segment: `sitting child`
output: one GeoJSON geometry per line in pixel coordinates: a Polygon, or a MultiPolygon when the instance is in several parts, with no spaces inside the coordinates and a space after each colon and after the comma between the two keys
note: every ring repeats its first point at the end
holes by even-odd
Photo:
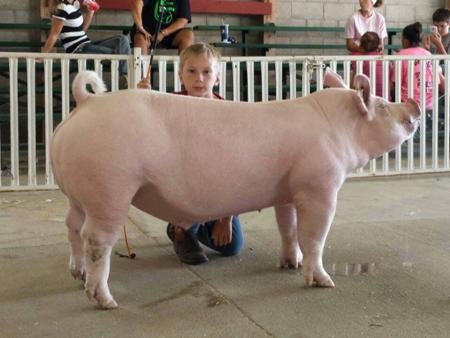
{"type": "Polygon", "coordinates": [[[431,33],[423,42],[426,49],[430,50],[432,54],[441,54],[443,55],[450,54],[450,36],[449,32],[450,22],[450,10],[445,8],[439,8],[433,13],[432,18],[433,24],[436,28],[436,30],[431,32],[431,33]]]}
{"type": "MultiPolygon", "coordinates": [[[[379,55],[383,53],[380,50],[380,39],[377,33],[373,32],[366,32],[361,36],[360,43],[360,48],[365,52],[353,52],[352,55],[379,55]]],[[[375,76],[375,95],[382,97],[383,95],[383,66],[381,61],[376,61],[375,73],[371,76],[375,76]]],[[[363,61],[362,72],[370,78],[370,61],[363,61]]],[[[353,76],[356,75],[356,63],[354,60],[352,63],[352,70],[353,76]]]]}
{"type": "MultiPolygon", "coordinates": [[[[431,60],[427,60],[425,63],[425,74],[421,74],[421,64],[419,61],[415,61],[413,70],[414,74],[412,77],[413,85],[413,97],[420,105],[420,80],[424,78],[425,94],[425,108],[428,110],[432,110],[433,106],[433,69],[431,60]]],[[[407,26],[402,30],[402,49],[395,55],[409,55],[428,56],[432,54],[421,46],[422,39],[423,35],[421,22],[417,22],[407,26]]],[[[401,101],[405,103],[409,96],[408,91],[409,74],[408,73],[408,61],[402,61],[401,82],[401,101]]],[[[445,81],[441,71],[439,71],[439,77],[436,79],[439,85],[440,92],[445,90],[445,81]]],[[[391,80],[394,81],[395,72],[391,70],[391,80]]]]}
{"type": "MultiPolygon", "coordinates": [[[[94,10],[88,6],[87,1],[82,4],[88,8],[85,18],[81,12],[80,3],[78,0],[59,0],[57,6],[53,10],[52,21],[50,33],[42,50],[45,53],[49,53],[53,48],[60,37],[64,50],[68,53],[101,54],[123,54],[127,55],[131,53],[130,43],[128,38],[124,35],[119,35],[97,42],[92,42],[88,37],[86,33],[94,16],[94,10]]],[[[127,80],[125,75],[127,74],[127,61],[119,61],[119,75],[121,75],[119,88],[127,87],[127,80]]]]}
{"type": "MultiPolygon", "coordinates": [[[[178,225],[168,224],[167,229],[168,237],[173,241],[174,249],[180,260],[185,263],[194,265],[207,262],[208,258],[199,244],[199,242],[216,251],[226,256],[236,255],[240,253],[244,242],[240,221],[238,216],[231,216],[216,220],[209,221],[203,224],[194,224],[187,231],[178,225]]],[[[203,43],[198,43],[190,46],[183,50],[180,55],[180,65],[179,76],[185,90],[176,94],[192,96],[213,99],[223,99],[221,96],[213,92],[213,87],[219,82],[220,74],[220,55],[215,48],[210,45],[203,43]]],[[[143,79],[138,84],[138,88],[151,88],[148,79],[143,79]]]]}

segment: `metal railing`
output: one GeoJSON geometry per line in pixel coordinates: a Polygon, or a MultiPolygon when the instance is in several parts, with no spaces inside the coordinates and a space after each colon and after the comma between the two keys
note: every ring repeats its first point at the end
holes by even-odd
{"type": "MultiPolygon", "coordinates": [[[[323,88],[323,74],[326,67],[330,67],[340,73],[347,84],[351,83],[352,67],[361,72],[365,62],[369,62],[371,89],[374,94],[378,80],[382,86],[382,96],[389,98],[391,90],[389,84],[391,79],[395,80],[393,100],[399,102],[401,95],[401,62],[408,62],[408,94],[413,97],[413,67],[420,64],[420,99],[422,111],[426,112],[424,100],[426,91],[424,78],[426,63],[431,63],[433,76],[433,98],[433,109],[422,116],[421,127],[417,135],[395,150],[380,157],[351,175],[363,177],[450,171],[449,120],[450,89],[450,56],[407,57],[385,56],[326,56],[310,57],[277,56],[273,57],[223,57],[221,64],[221,80],[218,89],[220,95],[229,100],[254,102],[297,98],[323,88]],[[445,79],[445,94],[439,95],[437,80],[441,67],[443,63],[443,75],[445,79]],[[382,65],[381,80],[377,63],[382,65]]],[[[119,61],[126,60],[129,68],[128,84],[133,88],[147,71],[149,58],[136,49],[131,56],[105,55],[19,53],[0,53],[0,191],[11,190],[57,189],[51,169],[49,153],[49,146],[54,128],[63,119],[67,117],[74,105],[71,96],[70,84],[75,74],[81,70],[94,69],[105,81],[112,92],[119,89],[119,61]]],[[[155,90],[166,91],[181,90],[181,84],[178,77],[179,61],[177,56],[156,56],[153,68],[152,85],[155,90]]]]}

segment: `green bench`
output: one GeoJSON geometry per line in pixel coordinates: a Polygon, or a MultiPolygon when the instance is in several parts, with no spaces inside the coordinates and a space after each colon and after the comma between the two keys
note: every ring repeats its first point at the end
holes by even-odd
{"type": "MultiPolygon", "coordinates": [[[[241,32],[241,43],[230,43],[216,42],[212,43],[215,47],[241,49],[243,57],[244,56],[248,55],[248,49],[259,49],[265,54],[268,50],[273,48],[286,49],[317,49],[321,50],[328,49],[341,49],[345,50],[346,48],[345,44],[320,44],[286,43],[248,43],[247,38],[248,34],[253,32],[260,33],[293,32],[304,32],[308,33],[312,32],[331,33],[344,33],[344,27],[331,27],[309,26],[280,26],[269,23],[269,24],[250,26],[242,25],[229,25],[229,32],[241,32]]],[[[398,28],[388,28],[388,43],[386,47],[388,54],[392,54],[392,50],[399,50],[401,46],[392,44],[393,37],[403,29],[398,28]]],[[[220,27],[219,25],[197,25],[192,28],[196,31],[205,31],[209,32],[216,31],[219,37],[220,27]]]]}
{"type": "MultiPolygon", "coordinates": [[[[19,31],[38,32],[49,31],[51,27],[51,21],[47,19],[42,19],[41,21],[32,23],[0,23],[0,31],[19,31]]],[[[40,40],[40,34],[39,36],[39,40],[30,41],[4,40],[0,40],[0,50],[5,51],[10,51],[13,49],[22,51],[37,52],[41,51],[41,48],[45,42],[40,40]]],[[[89,26],[88,35],[89,31],[96,32],[104,31],[119,32],[126,34],[130,31],[131,27],[130,25],[96,25],[94,24],[89,26]]]]}

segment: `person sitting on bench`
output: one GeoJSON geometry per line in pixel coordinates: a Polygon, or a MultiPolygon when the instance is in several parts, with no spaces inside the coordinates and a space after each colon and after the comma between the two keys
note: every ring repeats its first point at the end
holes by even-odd
{"type": "Polygon", "coordinates": [[[130,33],[134,46],[141,48],[143,54],[147,55],[153,38],[156,38],[158,44],[168,49],[177,48],[179,53],[194,42],[194,34],[192,29],[184,27],[191,21],[191,14],[189,0],[175,0],[171,1],[149,0],[133,0],[132,7],[132,13],[134,24],[130,33]],[[155,30],[159,21],[161,21],[161,29],[158,35],[155,30]],[[159,9],[163,6],[165,7],[164,13],[159,9]]]}

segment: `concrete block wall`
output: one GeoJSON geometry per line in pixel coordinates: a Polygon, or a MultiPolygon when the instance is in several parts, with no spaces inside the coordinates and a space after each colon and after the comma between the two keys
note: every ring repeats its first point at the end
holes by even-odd
{"type": "MultiPolygon", "coordinates": [[[[35,0],[0,0],[0,23],[20,23],[35,22],[39,20],[40,14],[39,10],[40,6],[39,1],[35,0]]],[[[40,32],[20,31],[14,31],[2,30],[0,32],[1,36],[0,40],[11,41],[38,41],[40,38],[40,32]]]]}
{"type": "MultiPolygon", "coordinates": [[[[348,17],[359,8],[359,1],[355,0],[273,0],[273,12],[272,21],[279,25],[333,26],[339,26],[344,27],[348,17]]],[[[401,27],[419,20],[427,26],[431,20],[431,15],[436,8],[445,6],[445,0],[427,0],[421,1],[401,0],[391,1],[387,0],[382,7],[378,9],[384,16],[388,27],[401,27]]],[[[0,22],[35,22],[40,19],[39,6],[40,0],[0,0],[0,22]]],[[[333,33],[280,33],[274,35],[272,42],[313,43],[344,43],[344,35],[333,33]]],[[[263,18],[257,17],[211,15],[193,14],[191,25],[206,24],[219,24],[223,22],[233,25],[254,25],[263,23],[263,18]]],[[[101,10],[94,18],[94,24],[105,24],[132,25],[132,18],[128,11],[101,10]]],[[[40,39],[40,32],[12,32],[2,31],[1,39],[6,40],[25,41],[31,39],[40,39]]],[[[198,41],[214,42],[219,40],[219,32],[198,32],[197,37],[198,41]]],[[[249,41],[255,42],[264,40],[262,34],[249,35],[249,41]]],[[[100,34],[91,32],[90,36],[94,39],[101,38],[106,34],[111,35],[112,31],[100,34]]],[[[278,50],[273,54],[296,54],[296,51],[278,50]]],[[[321,51],[302,51],[302,54],[321,54],[321,51]]],[[[223,55],[232,55],[232,50],[224,50],[223,55]]],[[[240,41],[239,34],[231,33],[240,41]]],[[[399,43],[398,37],[394,43],[399,43]]],[[[338,51],[332,52],[339,55],[338,51]]]]}
{"type": "MultiPolygon", "coordinates": [[[[274,23],[281,25],[298,25],[315,26],[344,27],[349,16],[360,8],[359,1],[355,0],[274,0],[274,23]]],[[[375,9],[385,16],[387,27],[402,28],[407,25],[416,21],[420,21],[427,29],[431,21],[431,16],[435,9],[446,6],[445,0],[430,0],[420,1],[400,0],[392,1],[386,0],[381,8],[375,9]]],[[[276,40],[280,39],[294,43],[319,43],[323,44],[340,43],[344,43],[345,38],[345,34],[327,33],[291,33],[287,34],[277,34],[276,40]]],[[[394,38],[393,44],[400,44],[400,34],[394,38]]],[[[295,51],[288,52],[279,50],[276,54],[295,54],[295,51]]],[[[333,54],[342,54],[347,52],[346,51],[333,51],[333,54]]],[[[311,54],[312,51],[302,51],[302,54],[311,54]]],[[[321,51],[313,51],[314,54],[321,53],[321,51]]]]}

